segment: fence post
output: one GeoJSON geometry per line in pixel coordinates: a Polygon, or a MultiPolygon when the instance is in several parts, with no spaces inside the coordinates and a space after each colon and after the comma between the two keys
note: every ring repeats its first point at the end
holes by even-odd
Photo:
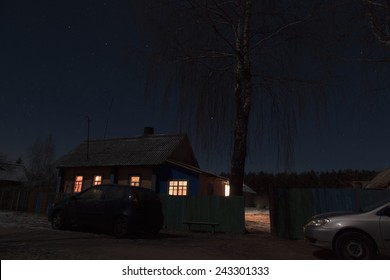
{"type": "Polygon", "coordinates": [[[15,211],[18,211],[19,206],[20,192],[21,191],[17,191],[17,196],[15,208],[15,211]]]}

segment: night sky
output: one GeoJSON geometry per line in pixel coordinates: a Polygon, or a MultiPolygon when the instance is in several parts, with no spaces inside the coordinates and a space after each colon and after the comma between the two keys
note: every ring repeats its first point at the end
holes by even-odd
{"type": "Polygon", "coordinates": [[[127,57],[126,52],[129,44],[136,39],[136,33],[132,28],[133,24],[128,12],[120,6],[104,1],[68,1],[60,4],[50,1],[2,1],[0,11],[1,22],[0,31],[1,40],[0,49],[1,62],[0,71],[0,93],[1,135],[0,150],[11,159],[19,157],[25,158],[29,147],[39,137],[44,138],[51,133],[56,141],[58,156],[71,149],[87,137],[87,116],[91,119],[90,134],[92,138],[136,136],[142,134],[144,126],[155,126],[158,132],[176,132],[176,124],[169,107],[161,111],[155,105],[158,101],[145,101],[143,87],[144,81],[136,77],[132,63],[127,57]]]}
{"type": "MultiPolygon", "coordinates": [[[[20,157],[26,162],[29,148],[36,139],[52,135],[56,143],[57,156],[64,154],[86,139],[87,131],[87,118],[91,119],[90,135],[92,139],[135,136],[143,134],[143,126],[153,126],[156,133],[179,133],[179,129],[175,108],[157,95],[147,100],[144,95],[144,81],[138,73],[137,66],[126,53],[129,45],[138,45],[138,32],[127,6],[120,4],[125,1],[67,1],[63,2],[43,0],[25,1],[2,1],[0,5],[0,132],[0,152],[6,154],[11,161],[20,157]]],[[[380,170],[390,166],[390,125],[390,98],[389,85],[386,79],[386,67],[381,67],[381,73],[376,73],[375,67],[350,63],[339,67],[335,70],[344,82],[335,91],[344,92],[327,101],[327,113],[322,115],[320,123],[312,116],[299,123],[293,171],[353,169],[380,170]]],[[[257,171],[274,172],[281,171],[277,166],[272,146],[265,144],[260,151],[251,151],[248,160],[247,171],[257,171]]],[[[191,138],[202,169],[217,172],[229,170],[229,155],[216,155],[214,161],[205,160],[208,152],[197,146],[191,138]]]]}

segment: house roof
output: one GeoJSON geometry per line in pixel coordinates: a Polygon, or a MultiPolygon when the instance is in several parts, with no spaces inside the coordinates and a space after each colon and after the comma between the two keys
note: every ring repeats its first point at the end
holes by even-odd
{"type": "Polygon", "coordinates": [[[79,145],[72,151],[60,158],[57,163],[57,167],[81,167],[104,166],[130,166],[153,165],[160,165],[170,159],[176,160],[193,166],[198,167],[198,163],[193,152],[188,138],[185,134],[171,135],[159,135],[154,134],[137,137],[109,139],[101,140],[86,141],[79,145]]]}
{"type": "Polygon", "coordinates": [[[184,168],[195,172],[200,174],[204,174],[210,176],[218,178],[224,181],[229,181],[229,179],[225,177],[203,170],[198,167],[191,166],[183,163],[172,160],[168,160],[167,162],[184,168]]]}
{"type": "Polygon", "coordinates": [[[247,185],[245,183],[243,186],[243,191],[244,193],[257,194],[257,192],[255,191],[247,185]]]}
{"type": "MultiPolygon", "coordinates": [[[[215,174],[202,170],[199,168],[194,167],[184,164],[170,160],[168,162],[175,165],[180,166],[187,169],[191,170],[195,172],[204,174],[221,179],[222,180],[228,182],[229,180],[228,178],[215,174]]],[[[257,192],[252,189],[252,188],[245,184],[243,184],[243,191],[244,193],[257,194],[257,192]]]]}
{"type": "Polygon", "coordinates": [[[25,181],[26,177],[25,178],[25,173],[24,166],[19,164],[3,163],[5,162],[1,163],[0,164],[0,181],[17,182],[25,181]]]}

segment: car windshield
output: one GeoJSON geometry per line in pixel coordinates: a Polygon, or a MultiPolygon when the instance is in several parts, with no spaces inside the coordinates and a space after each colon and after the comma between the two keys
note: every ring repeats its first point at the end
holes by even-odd
{"type": "Polygon", "coordinates": [[[375,203],[369,205],[360,209],[360,212],[368,212],[373,210],[381,206],[382,205],[383,205],[390,202],[390,197],[386,197],[388,198],[379,201],[375,203]]]}

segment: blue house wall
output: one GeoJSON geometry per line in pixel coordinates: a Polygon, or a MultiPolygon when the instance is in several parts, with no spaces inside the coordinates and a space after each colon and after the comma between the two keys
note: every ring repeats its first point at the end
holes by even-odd
{"type": "Polygon", "coordinates": [[[168,182],[171,180],[187,180],[189,185],[188,186],[189,196],[197,196],[199,193],[199,173],[170,163],[166,163],[166,164],[159,166],[156,173],[157,176],[156,181],[156,189],[158,193],[163,194],[168,194],[168,182]]]}

